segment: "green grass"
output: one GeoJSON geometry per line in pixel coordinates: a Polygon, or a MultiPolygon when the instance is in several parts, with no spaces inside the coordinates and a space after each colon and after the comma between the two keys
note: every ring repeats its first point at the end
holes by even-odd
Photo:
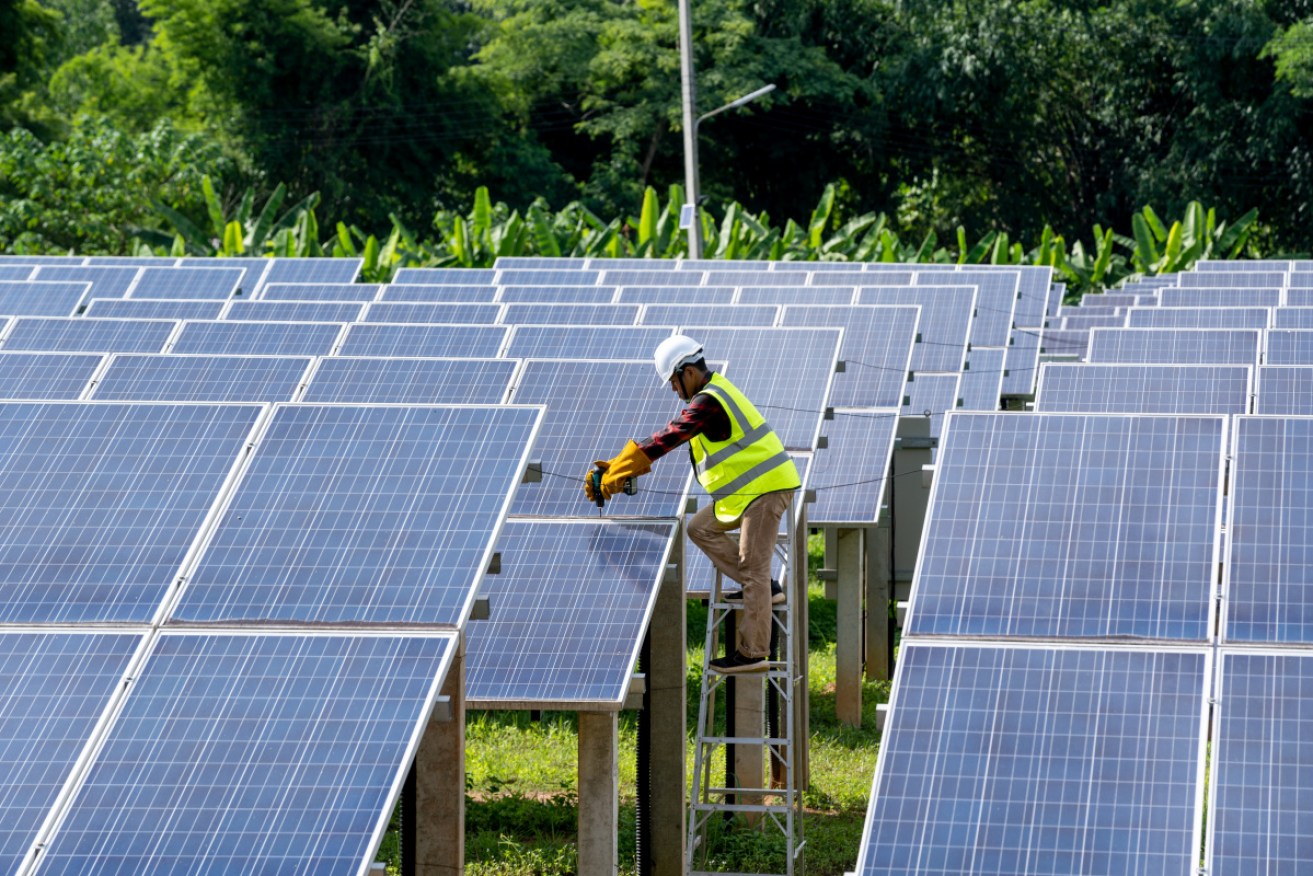
{"type": "MultiPolygon", "coordinates": [[[[466,873],[481,876],[567,876],[576,872],[577,762],[577,721],[574,713],[542,713],[541,720],[532,721],[527,712],[473,712],[467,718],[466,741],[467,796],[466,817],[466,873]]],[[[888,700],[888,682],[863,682],[863,718],[860,730],[839,725],[834,709],[836,605],[824,599],[822,586],[814,577],[809,588],[811,732],[810,747],[811,785],[804,793],[807,872],[813,876],[839,876],[855,866],[878,747],[875,719],[876,704],[888,700]]],[[[635,771],[636,721],[633,713],[620,713],[620,802],[619,849],[621,874],[635,873],[635,771]]],[[[723,870],[777,869],[779,837],[733,824],[723,839],[723,870]]],[[[691,775],[693,726],[695,722],[706,613],[698,604],[690,604],[688,613],[689,713],[689,770],[691,775]]],[[[819,568],[821,547],[819,536],[809,542],[811,569],[819,568]]],[[[397,859],[387,841],[379,855],[394,868],[397,859]]]]}

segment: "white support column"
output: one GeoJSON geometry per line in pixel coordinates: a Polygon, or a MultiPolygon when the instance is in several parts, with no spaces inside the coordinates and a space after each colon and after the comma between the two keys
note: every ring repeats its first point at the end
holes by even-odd
{"type": "Polygon", "coordinates": [[[651,842],[653,873],[657,876],[681,876],[684,872],[684,849],[687,837],[686,766],[687,707],[686,620],[687,601],[684,590],[683,559],[684,534],[682,524],[675,533],[670,561],[674,572],[665,578],[658,593],[651,629],[650,666],[647,679],[650,728],[651,810],[651,842]]]}
{"type": "Polygon", "coordinates": [[[578,876],[614,876],[618,870],[618,816],[619,774],[618,715],[614,712],[580,712],[578,740],[578,876]]]}
{"type": "Polygon", "coordinates": [[[862,610],[865,532],[859,528],[842,528],[837,531],[836,545],[837,597],[836,659],[836,715],[842,724],[858,728],[861,723],[862,638],[864,629],[862,610]]]}
{"type": "Polygon", "coordinates": [[[429,722],[416,755],[416,855],[415,876],[460,876],[464,873],[465,787],[464,753],[465,749],[465,699],[464,695],[465,647],[463,633],[457,648],[457,653],[441,689],[441,695],[449,698],[450,720],[429,722]]]}

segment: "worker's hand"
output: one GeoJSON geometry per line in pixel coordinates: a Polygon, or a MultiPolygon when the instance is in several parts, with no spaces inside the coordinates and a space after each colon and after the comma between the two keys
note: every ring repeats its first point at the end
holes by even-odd
{"type": "Polygon", "coordinates": [[[609,468],[610,462],[603,460],[595,460],[592,467],[586,472],[584,480],[584,490],[587,497],[590,502],[595,502],[597,497],[594,490],[592,474],[596,469],[600,469],[604,471],[609,468]]]}
{"type": "Polygon", "coordinates": [[[638,477],[649,472],[651,468],[650,460],[634,441],[630,440],[620,454],[609,461],[599,461],[594,464],[604,471],[601,481],[601,491],[604,499],[608,500],[614,495],[623,491],[625,481],[632,477],[638,477]]]}

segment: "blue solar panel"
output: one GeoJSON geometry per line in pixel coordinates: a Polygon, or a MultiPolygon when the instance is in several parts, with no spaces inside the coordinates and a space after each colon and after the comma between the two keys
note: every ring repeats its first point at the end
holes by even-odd
{"type": "MultiPolygon", "coordinates": [[[[592,257],[585,260],[585,268],[600,270],[610,270],[623,269],[673,271],[678,269],[683,262],[677,259],[670,258],[624,257],[613,258],[609,257],[592,257]]],[[[717,264],[723,265],[724,261],[718,261],[717,264]]]]}
{"type": "Polygon", "coordinates": [[[176,258],[171,257],[149,256],[136,257],[132,256],[88,256],[85,261],[86,265],[101,266],[150,267],[155,268],[159,267],[170,268],[176,265],[176,258]]]}
{"type": "Polygon", "coordinates": [[[74,316],[85,297],[91,284],[79,282],[18,282],[0,281],[0,314],[12,316],[74,316]]]}
{"type": "Polygon", "coordinates": [[[507,359],[430,359],[329,357],[322,360],[316,369],[301,401],[317,403],[498,404],[504,399],[518,362],[507,359]]]}
{"type": "Polygon", "coordinates": [[[497,269],[443,268],[401,268],[396,271],[392,282],[394,285],[403,284],[431,285],[438,284],[458,284],[463,285],[488,284],[490,288],[497,273],[497,269]]]}
{"type": "Polygon", "coordinates": [[[434,407],[278,405],[183,592],[173,620],[223,622],[254,620],[329,623],[419,623],[459,626],[468,616],[476,585],[490,558],[492,542],[523,471],[540,412],[524,407],[434,407]]]}
{"type": "Polygon", "coordinates": [[[484,578],[479,593],[490,600],[491,619],[467,625],[466,698],[478,707],[556,707],[579,704],[619,706],[623,702],[664,570],[674,531],[673,523],[563,522],[530,522],[509,520],[496,544],[501,557],[501,573],[484,578]]]}
{"type": "Polygon", "coordinates": [[[1236,270],[1231,271],[1206,271],[1178,275],[1176,286],[1203,287],[1223,287],[1256,289],[1261,288],[1278,288],[1286,286],[1288,274],[1284,271],[1236,270]]]}
{"type": "Polygon", "coordinates": [[[262,402],[291,401],[304,381],[312,359],[305,357],[218,356],[212,355],[140,355],[118,354],[113,357],[106,370],[97,381],[90,398],[99,401],[262,402]]]}
{"type": "MultiPolygon", "coordinates": [[[[495,284],[499,286],[598,286],[598,277],[603,271],[563,267],[538,269],[496,269],[495,284]]],[[[620,284],[604,283],[602,285],[614,286],[620,284]]]]}
{"type": "Polygon", "coordinates": [[[788,306],[784,308],[780,325],[800,327],[841,327],[844,332],[839,354],[847,369],[835,376],[830,395],[830,404],[835,406],[896,408],[900,405],[917,336],[919,309],[915,307],[861,306],[788,306]]]}
{"type": "Polygon", "coordinates": [[[130,659],[143,639],[138,634],[5,632],[0,634],[0,761],[0,871],[17,874],[27,862],[38,833],[115,692],[123,686],[130,659]]]}
{"type": "Polygon", "coordinates": [[[618,291],[616,287],[576,286],[503,286],[497,300],[509,303],[583,303],[608,304],[613,302],[618,291]]]}
{"type": "Polygon", "coordinates": [[[1126,309],[1126,327],[1178,328],[1267,328],[1273,311],[1260,307],[1206,307],[1200,308],[1178,307],[1134,307],[1126,309]]]}
{"type": "Polygon", "coordinates": [[[82,317],[60,318],[43,318],[32,317],[16,319],[4,336],[3,350],[74,352],[161,352],[179,324],[175,321],[163,320],[94,319],[82,317]]]}
{"type": "Polygon", "coordinates": [[[360,319],[365,310],[365,304],[357,302],[325,301],[277,301],[267,300],[251,301],[232,301],[224,313],[224,319],[237,321],[330,322],[336,323],[353,322],[360,319]]]}
{"type": "Polygon", "coordinates": [[[249,437],[262,408],[254,405],[151,405],[16,402],[0,404],[0,508],[6,509],[0,528],[0,623],[149,622],[175,583],[184,560],[249,437]]]}
{"type": "Polygon", "coordinates": [[[172,320],[201,319],[206,320],[219,318],[228,304],[223,301],[189,300],[94,298],[87,304],[83,315],[88,317],[130,319],[168,319],[172,320]]]}
{"type": "Polygon", "coordinates": [[[1159,306],[1164,308],[1175,307],[1260,307],[1267,308],[1283,305],[1283,290],[1279,288],[1248,289],[1244,288],[1180,288],[1166,287],[1159,292],[1159,306]]]}
{"type": "Polygon", "coordinates": [[[808,522],[814,524],[850,524],[873,523],[878,519],[892,455],[899,416],[899,410],[841,410],[835,410],[834,419],[825,423],[822,433],[829,439],[829,447],[817,451],[813,459],[809,486],[816,490],[816,502],[808,508],[808,522]]]}
{"type": "Polygon", "coordinates": [[[402,303],[375,303],[370,305],[364,319],[369,322],[491,325],[498,322],[503,310],[503,305],[490,303],[402,303]]]}
{"type": "Polygon", "coordinates": [[[1091,330],[1088,361],[1102,363],[1177,364],[1227,364],[1258,365],[1262,331],[1242,329],[1136,329],[1097,328],[1091,330]]]}
{"type": "Polygon", "coordinates": [[[1085,293],[1082,297],[1080,308],[1097,307],[1101,308],[1130,307],[1142,304],[1140,300],[1141,296],[1133,293],[1123,293],[1108,292],[1104,293],[1085,293]]]}
{"type": "Polygon", "coordinates": [[[379,300],[389,302],[485,303],[492,303],[498,295],[498,287],[489,285],[423,284],[411,284],[395,283],[383,286],[379,300]]]}
{"type": "MultiPolygon", "coordinates": [[[[1094,312],[1074,313],[1055,319],[1053,327],[1065,329],[1088,329],[1096,327],[1127,327],[1127,310],[1136,310],[1143,313],[1170,313],[1174,314],[1195,313],[1195,310],[1177,310],[1165,311],[1154,308],[1089,308],[1094,312]]],[[[1157,327],[1180,327],[1177,319],[1168,320],[1168,325],[1157,327]]]]}
{"type": "Polygon", "coordinates": [[[1300,306],[1279,308],[1269,311],[1272,317],[1272,327],[1276,328],[1299,329],[1313,329],[1313,307],[1300,306]]]}
{"type": "Polygon", "coordinates": [[[177,266],[181,268],[196,267],[219,268],[243,268],[246,272],[242,282],[243,293],[249,296],[262,287],[263,278],[274,260],[264,257],[184,257],[177,260],[177,266]]]}
{"type": "Polygon", "coordinates": [[[376,300],[384,287],[379,284],[337,283],[278,283],[264,286],[257,299],[264,301],[313,301],[368,302],[376,300]]]}
{"type": "Polygon", "coordinates": [[[733,287],[691,287],[669,286],[629,286],[620,288],[616,301],[620,303],[721,305],[731,304],[735,301],[736,291],[733,287]]]}
{"type": "Polygon", "coordinates": [[[1000,409],[1008,351],[994,348],[973,348],[968,354],[966,366],[959,379],[957,394],[961,401],[960,406],[962,410],[985,411],[995,411],[1000,409]]]}
{"type": "Polygon", "coordinates": [[[359,258],[317,258],[274,258],[263,279],[263,286],[278,283],[352,283],[356,281],[362,266],[363,260],[359,258]]]}
{"type": "MultiPolygon", "coordinates": [[[[937,438],[942,435],[945,414],[957,409],[959,402],[959,388],[960,378],[958,374],[918,374],[906,384],[906,394],[900,412],[906,416],[929,416],[929,436],[937,438]]],[[[937,454],[938,450],[932,450],[932,457],[937,454]]]]}
{"type": "Polygon", "coordinates": [[[244,281],[245,269],[208,267],[184,268],[147,267],[143,269],[138,279],[129,292],[129,297],[136,299],[178,299],[226,300],[247,286],[244,281]]]}
{"type": "Polygon", "coordinates": [[[125,873],[362,873],[376,849],[455,648],[450,634],[165,634],[160,637],[42,857],[42,872],[50,874],[125,873]]]}
{"type": "Polygon", "coordinates": [[[652,354],[659,343],[672,333],[672,328],[666,327],[555,326],[515,326],[505,356],[519,358],[570,358],[585,357],[592,360],[641,358],[652,354]]]}
{"type": "Polygon", "coordinates": [[[1207,640],[1211,629],[1212,587],[1218,560],[1225,418],[1047,414],[957,413],[949,417],[940,449],[913,593],[909,633],[917,634],[1207,640]]]}
{"type": "Polygon", "coordinates": [[[34,272],[35,266],[27,265],[0,264],[0,281],[6,282],[23,281],[28,280],[34,272]]]}
{"type": "Polygon", "coordinates": [[[1264,365],[1313,365],[1313,330],[1281,329],[1271,329],[1266,334],[1267,344],[1264,365]]]}
{"type": "Polygon", "coordinates": [[[329,355],[335,350],[343,325],[327,323],[215,321],[209,322],[186,322],[168,351],[177,354],[247,355],[294,356],[305,355],[329,355]]]}
{"type": "Polygon", "coordinates": [[[1043,334],[1041,345],[1041,354],[1078,358],[1082,359],[1087,357],[1090,338],[1090,329],[1046,329],[1043,334]]]}
{"type": "Polygon", "coordinates": [[[710,286],[784,286],[793,287],[799,285],[799,279],[792,275],[770,272],[764,267],[757,269],[724,270],[725,263],[721,262],[720,270],[707,270],[704,275],[704,284],[710,286]]]}
{"type": "Polygon", "coordinates": [[[1313,794],[1313,740],[1308,732],[1308,716],[1313,697],[1313,655],[1299,653],[1222,651],[1217,696],[1221,701],[1211,756],[1212,764],[1208,810],[1209,844],[1205,860],[1210,874],[1298,874],[1306,871],[1313,834],[1310,799],[1313,794]]]}
{"type": "Polygon", "coordinates": [[[788,285],[771,287],[744,287],[740,289],[738,303],[743,304],[810,305],[848,305],[854,303],[856,291],[855,287],[845,286],[825,287],[788,285]]]}
{"type": "Polygon", "coordinates": [[[1313,435],[1313,420],[1289,417],[1241,417],[1236,419],[1236,437],[1230,489],[1232,500],[1228,546],[1226,617],[1224,632],[1227,641],[1266,643],[1313,643],[1313,542],[1309,538],[1313,523],[1313,457],[1308,439],[1313,435]]]}
{"type": "MultiPolygon", "coordinates": [[[[601,513],[583,494],[583,479],[595,459],[609,459],[621,451],[627,440],[644,440],[678,414],[682,406],[668,384],[661,381],[649,361],[526,360],[511,398],[516,404],[544,404],[547,410],[535,452],[541,457],[545,474],[541,482],[521,484],[516,491],[512,515],[549,517],[590,516],[601,513]]],[[[672,454],[654,465],[652,472],[639,480],[637,496],[617,495],[604,509],[609,517],[677,517],[691,470],[685,454],[672,454]]]]}
{"type": "Polygon", "coordinates": [[[948,276],[941,272],[924,272],[917,275],[915,285],[939,286],[947,283],[977,286],[976,314],[971,331],[971,343],[976,346],[993,347],[1006,347],[1012,329],[1019,291],[1020,277],[1015,271],[958,271],[948,276]]]}
{"type": "Polygon", "coordinates": [[[1229,365],[1223,366],[1047,363],[1042,369],[1040,387],[1035,400],[1035,410],[1049,412],[1195,414],[1243,414],[1249,412],[1251,366],[1229,365]]]}
{"type": "Polygon", "coordinates": [[[704,283],[704,275],[701,271],[637,270],[620,270],[608,269],[603,272],[597,284],[607,286],[697,286],[706,285],[715,286],[724,284],[704,283]]]}
{"type": "MultiPolygon", "coordinates": [[[[729,270],[756,271],[764,272],[770,270],[773,263],[767,260],[749,260],[713,258],[683,259],[672,261],[659,262],[651,266],[658,269],[673,265],[676,270],[690,272],[725,271],[729,270]]],[[[642,268],[646,266],[640,265],[636,267],[642,268]]]]}
{"type": "Polygon", "coordinates": [[[441,357],[448,356],[493,357],[498,356],[510,330],[504,326],[399,324],[380,324],[358,324],[350,326],[337,354],[344,356],[441,357]]]}
{"type": "Polygon", "coordinates": [[[698,325],[681,327],[681,331],[703,344],[707,359],[727,362],[726,375],[753,403],[778,435],[788,450],[807,450],[814,449],[824,409],[828,406],[841,330],[833,328],[727,328],[698,325]]]}
{"type": "Polygon", "coordinates": [[[770,270],[780,272],[805,273],[834,272],[838,271],[849,272],[862,269],[859,263],[841,262],[797,261],[777,261],[770,263],[770,270]]]}
{"type": "Polygon", "coordinates": [[[124,297],[136,278],[140,269],[135,267],[81,267],[56,264],[54,265],[42,265],[33,276],[34,280],[47,281],[88,283],[93,284],[87,297],[124,297]]]}
{"type": "MultiPolygon", "coordinates": [[[[858,286],[871,285],[910,286],[916,274],[912,271],[905,270],[906,266],[899,265],[899,270],[865,272],[855,265],[849,265],[847,270],[836,270],[813,273],[808,280],[808,285],[821,286],[858,286]]],[[[953,281],[957,285],[973,285],[965,282],[959,284],[953,281]]]]}
{"type": "Polygon", "coordinates": [[[1005,358],[1003,380],[1000,390],[1002,395],[1014,397],[1020,396],[1027,397],[1033,395],[1038,372],[1042,338],[1046,330],[1041,328],[1014,328],[1011,337],[1011,342],[1005,350],[1005,358]]]}
{"type": "Polygon", "coordinates": [[[897,873],[980,874],[1126,874],[1132,876],[1195,872],[1201,842],[1197,804],[1203,784],[1204,702],[1211,661],[1202,652],[911,644],[904,638],[888,727],[884,734],[857,872],[866,876],[897,873]]]}
{"type": "Polygon", "coordinates": [[[707,324],[722,326],[764,327],[775,325],[779,316],[779,308],[772,305],[698,305],[692,308],[687,304],[647,304],[639,323],[647,325],[673,325],[692,316],[707,324]]]}
{"type": "Polygon", "coordinates": [[[558,324],[581,325],[612,325],[623,326],[635,324],[642,306],[635,304],[543,304],[513,303],[505,305],[505,312],[502,318],[503,323],[509,325],[543,325],[558,324]]]}
{"type": "Polygon", "coordinates": [[[919,326],[920,342],[914,346],[911,367],[914,372],[956,372],[962,370],[969,341],[975,305],[975,287],[961,286],[921,287],[867,286],[858,289],[858,302],[864,305],[915,305],[921,307],[919,326]]]}
{"type": "Polygon", "coordinates": [[[1313,365],[1307,366],[1261,366],[1258,371],[1258,383],[1255,399],[1254,412],[1258,414],[1297,415],[1313,415],[1313,365]]]}
{"type": "Polygon", "coordinates": [[[4,264],[39,265],[50,265],[75,266],[84,264],[86,256],[50,255],[30,255],[0,254],[0,263],[4,264]]]}
{"type": "Polygon", "coordinates": [[[31,399],[70,400],[79,398],[86,389],[93,374],[103,361],[100,354],[79,354],[0,352],[0,399],[31,399]]]}
{"type": "Polygon", "coordinates": [[[1292,306],[1306,306],[1313,305],[1313,274],[1291,274],[1290,286],[1286,291],[1286,304],[1292,306]]]}
{"type": "Polygon", "coordinates": [[[494,269],[563,269],[578,270],[586,268],[590,259],[582,257],[540,256],[499,256],[494,263],[494,269]]]}
{"type": "MultiPolygon", "coordinates": [[[[1195,263],[1194,272],[1245,272],[1249,271],[1278,272],[1290,271],[1292,266],[1299,263],[1287,260],[1247,259],[1243,260],[1209,259],[1202,259],[1195,263]]],[[[1187,273],[1183,278],[1191,276],[1187,273]]]]}

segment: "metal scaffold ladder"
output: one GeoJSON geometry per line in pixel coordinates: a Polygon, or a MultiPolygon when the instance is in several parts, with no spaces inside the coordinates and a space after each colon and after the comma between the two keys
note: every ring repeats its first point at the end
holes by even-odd
{"type": "Polygon", "coordinates": [[[802,876],[804,838],[799,781],[796,710],[804,700],[798,692],[806,682],[798,670],[795,648],[796,592],[792,557],[797,522],[792,507],[785,514],[787,534],[780,534],[775,551],[783,566],[777,574],[785,592],[784,602],[772,606],[771,650],[766,670],[723,674],[708,666],[724,642],[725,653],[733,653],[737,613],[742,610],[742,599],[726,601],[722,593],[722,576],[717,572],[710,596],[694,756],[693,784],[689,799],[688,836],[685,871],[692,876],[707,874],[742,876],[802,876]],[[780,836],[779,867],[768,874],[714,869],[719,842],[731,832],[755,829],[780,836]],[[723,770],[722,781],[716,781],[717,766],[723,770]]]}

